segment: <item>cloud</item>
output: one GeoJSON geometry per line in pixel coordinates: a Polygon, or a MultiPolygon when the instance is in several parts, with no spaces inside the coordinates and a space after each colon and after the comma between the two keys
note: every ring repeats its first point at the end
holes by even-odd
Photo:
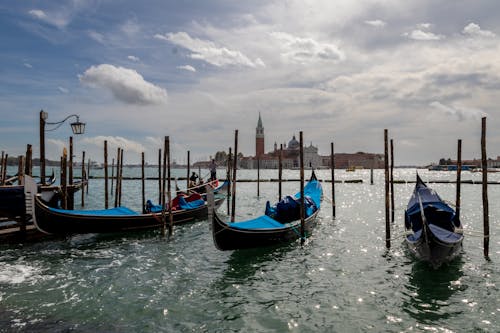
{"type": "Polygon", "coordinates": [[[33,66],[29,63],[25,63],[27,62],[23,63],[23,64],[26,68],[30,68],[30,70],[33,66]]]}
{"type": "Polygon", "coordinates": [[[382,27],[386,26],[386,22],[376,19],[378,20],[370,20],[364,21],[365,24],[376,27],[382,27]]]}
{"type": "Polygon", "coordinates": [[[47,139],[47,144],[52,146],[53,147],[49,147],[53,152],[54,150],[56,151],[56,155],[62,156],[63,150],[66,146],[66,142],[62,141],[63,140],[51,139],[47,139]]]}
{"type": "Polygon", "coordinates": [[[497,35],[496,34],[490,31],[481,29],[480,26],[474,23],[470,23],[463,29],[462,33],[466,35],[472,36],[487,37],[494,37],[497,35]]]}
{"type": "Polygon", "coordinates": [[[88,32],[88,36],[92,39],[98,42],[99,43],[104,44],[104,35],[95,31],[91,30],[89,31],[88,32]]]}
{"type": "Polygon", "coordinates": [[[416,26],[420,29],[429,29],[433,27],[434,26],[430,23],[421,23],[416,26]]]}
{"type": "Polygon", "coordinates": [[[445,105],[437,101],[432,101],[429,105],[434,108],[446,114],[447,115],[452,116],[456,118],[460,121],[468,120],[469,119],[476,120],[488,115],[483,111],[478,109],[462,107],[463,106],[451,106],[445,105]]]}
{"type": "Polygon", "coordinates": [[[414,40],[426,41],[439,40],[443,39],[445,37],[442,35],[437,35],[431,32],[426,32],[419,29],[416,29],[409,33],[404,33],[404,36],[414,40]]]}
{"type": "Polygon", "coordinates": [[[145,151],[145,146],[138,142],[131,140],[118,136],[98,136],[94,137],[85,137],[81,142],[94,145],[98,147],[103,147],[105,139],[108,143],[108,151],[113,149],[117,149],[119,147],[126,150],[133,152],[141,153],[145,151]]]}
{"type": "Polygon", "coordinates": [[[52,13],[48,14],[44,11],[39,9],[33,9],[28,12],[31,16],[43,22],[56,27],[60,29],[66,27],[69,22],[69,20],[67,16],[63,12],[59,13],[52,13]]]}
{"type": "Polygon", "coordinates": [[[135,62],[139,62],[141,60],[137,57],[132,55],[127,56],[128,59],[135,62]]]}
{"type": "Polygon", "coordinates": [[[38,19],[42,20],[46,20],[47,18],[47,16],[44,11],[35,9],[36,10],[31,10],[30,9],[29,14],[38,19]]]}
{"type": "Polygon", "coordinates": [[[68,89],[60,86],[59,85],[58,90],[62,93],[66,94],[70,91],[68,89]]]}
{"type": "Polygon", "coordinates": [[[179,66],[176,68],[180,69],[193,72],[196,72],[196,70],[193,66],[187,65],[183,65],[185,66],[179,66]]]}
{"type": "Polygon", "coordinates": [[[328,43],[321,43],[311,38],[303,38],[282,32],[273,32],[269,34],[281,43],[280,47],[284,51],[280,54],[286,61],[294,63],[306,63],[324,60],[325,61],[341,61],[345,59],[345,55],[336,45],[328,43]]]}
{"type": "Polygon", "coordinates": [[[84,72],[84,74],[78,76],[81,82],[90,86],[108,89],[112,93],[114,97],[123,102],[130,104],[140,105],[163,104],[167,103],[167,91],[145,80],[137,71],[121,67],[117,67],[107,64],[102,64],[97,66],[92,66],[84,72]]]}
{"type": "Polygon", "coordinates": [[[259,58],[253,61],[239,51],[217,46],[214,42],[208,40],[204,40],[196,38],[191,38],[187,32],[179,32],[178,33],[156,34],[154,38],[167,41],[176,45],[181,46],[193,52],[189,56],[193,59],[201,60],[218,67],[233,66],[242,66],[254,68],[264,66],[263,61],[259,58]]]}

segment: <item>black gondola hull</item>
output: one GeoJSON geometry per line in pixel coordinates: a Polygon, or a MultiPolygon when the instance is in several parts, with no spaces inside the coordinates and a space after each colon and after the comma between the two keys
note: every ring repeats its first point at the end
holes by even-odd
{"type": "MultiPolygon", "coordinates": [[[[215,245],[219,250],[229,250],[244,249],[271,246],[279,244],[288,243],[295,240],[300,239],[300,223],[288,228],[268,229],[240,229],[232,227],[221,220],[214,209],[212,223],[212,232],[215,245]]],[[[317,211],[305,220],[305,231],[306,237],[309,236],[316,222],[317,215],[319,211],[317,211]]]]}
{"type": "MultiPolygon", "coordinates": [[[[152,229],[162,227],[163,223],[162,213],[129,215],[125,216],[109,215],[87,215],[68,213],[63,213],[52,210],[41,202],[37,195],[35,199],[34,211],[35,215],[34,221],[37,228],[44,233],[64,235],[91,233],[110,233],[152,229]]],[[[194,209],[186,210],[181,210],[172,212],[173,223],[177,224],[206,219],[208,214],[208,209],[206,203],[205,205],[194,209]]],[[[220,206],[225,198],[216,198],[215,203],[216,207],[220,206]]],[[[166,223],[169,224],[169,216],[167,212],[166,217],[166,223]]]]}
{"type": "Polygon", "coordinates": [[[445,243],[440,241],[429,232],[427,236],[428,241],[426,242],[424,238],[422,238],[415,242],[406,239],[407,246],[412,255],[419,260],[427,262],[434,268],[437,268],[444,264],[453,260],[462,253],[462,240],[452,243],[445,243]]]}

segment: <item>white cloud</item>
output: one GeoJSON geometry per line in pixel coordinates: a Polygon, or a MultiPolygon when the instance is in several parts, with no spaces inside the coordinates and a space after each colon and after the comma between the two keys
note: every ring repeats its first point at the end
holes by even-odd
{"type": "Polygon", "coordinates": [[[432,101],[429,105],[434,108],[446,114],[447,115],[452,116],[456,118],[460,121],[469,119],[478,120],[487,115],[484,111],[477,109],[473,108],[469,108],[461,106],[451,106],[445,105],[437,101],[432,101]]]}
{"type": "Polygon", "coordinates": [[[66,142],[62,141],[63,140],[51,139],[47,139],[47,144],[50,146],[46,148],[48,148],[57,156],[62,156],[63,152],[63,150],[66,146],[66,142]]]}
{"type": "Polygon", "coordinates": [[[419,29],[416,29],[409,33],[405,33],[404,36],[406,36],[411,39],[416,40],[426,41],[439,40],[443,39],[445,37],[442,35],[438,35],[431,32],[426,32],[419,29]]]}
{"type": "Polygon", "coordinates": [[[29,63],[24,63],[23,65],[27,68],[32,68],[33,66],[29,63]]]}
{"type": "Polygon", "coordinates": [[[179,66],[176,68],[180,69],[193,72],[196,72],[196,70],[193,66],[187,65],[182,65],[184,66],[179,66]]]}
{"type": "Polygon", "coordinates": [[[137,71],[121,67],[117,67],[107,64],[103,64],[96,66],[92,66],[84,72],[84,74],[78,76],[81,82],[90,86],[108,89],[117,99],[129,104],[143,105],[158,104],[165,104],[167,101],[167,91],[145,80],[137,71]]]}
{"type": "Polygon", "coordinates": [[[92,39],[98,42],[99,43],[104,44],[104,35],[98,32],[91,30],[89,31],[88,32],[88,36],[92,39]]]}
{"type": "Polygon", "coordinates": [[[303,38],[282,32],[273,32],[269,34],[281,43],[279,47],[283,50],[281,56],[287,61],[294,63],[308,63],[322,60],[331,61],[340,61],[345,59],[345,55],[335,44],[325,43],[321,43],[311,38],[303,38]]]}
{"type": "Polygon", "coordinates": [[[434,26],[430,23],[421,23],[416,26],[420,29],[429,29],[433,27],[434,26]]]}
{"type": "Polygon", "coordinates": [[[195,38],[191,38],[187,32],[179,32],[177,33],[168,33],[164,35],[156,34],[154,38],[171,42],[172,43],[183,47],[193,52],[189,55],[192,59],[196,59],[204,61],[218,67],[231,66],[244,66],[254,68],[259,67],[264,65],[263,61],[259,58],[253,61],[239,51],[218,46],[212,41],[195,38]]]}
{"type": "Polygon", "coordinates": [[[386,26],[387,23],[381,20],[377,19],[378,20],[370,20],[364,21],[365,24],[376,27],[382,27],[386,26]]]}
{"type": "Polygon", "coordinates": [[[43,22],[54,26],[60,29],[66,27],[69,22],[69,19],[66,14],[62,12],[58,13],[49,13],[49,14],[42,10],[38,9],[33,9],[28,12],[31,16],[43,22]]]}
{"type": "Polygon", "coordinates": [[[29,14],[38,19],[43,20],[47,19],[47,16],[44,11],[36,9],[35,10],[31,10],[30,9],[29,14]]]}
{"type": "Polygon", "coordinates": [[[496,34],[490,31],[481,29],[480,26],[474,23],[470,23],[463,29],[462,33],[471,36],[490,37],[494,37],[497,35],[496,34]]]}
{"type": "Polygon", "coordinates": [[[125,150],[125,151],[129,151],[138,153],[142,153],[146,150],[144,145],[140,143],[123,137],[117,136],[98,136],[94,137],[85,137],[81,142],[94,145],[98,147],[103,147],[105,139],[108,143],[108,151],[115,150],[119,147],[125,150]]]}
{"type": "Polygon", "coordinates": [[[137,57],[132,55],[127,56],[128,59],[134,62],[138,62],[141,60],[137,57]]]}
{"type": "Polygon", "coordinates": [[[66,94],[70,91],[68,89],[60,86],[59,85],[58,90],[62,93],[66,94]]]}

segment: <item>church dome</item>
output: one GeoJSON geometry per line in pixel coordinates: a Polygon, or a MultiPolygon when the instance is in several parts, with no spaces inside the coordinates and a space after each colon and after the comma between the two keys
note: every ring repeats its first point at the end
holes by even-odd
{"type": "Polygon", "coordinates": [[[288,149],[298,149],[300,145],[300,143],[296,140],[295,135],[294,135],[292,139],[289,141],[288,145],[288,149]]]}

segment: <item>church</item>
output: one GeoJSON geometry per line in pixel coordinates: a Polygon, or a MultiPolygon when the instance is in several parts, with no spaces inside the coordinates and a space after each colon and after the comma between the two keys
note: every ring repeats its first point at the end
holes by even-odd
{"type": "MultiPolygon", "coordinates": [[[[256,129],[255,146],[255,156],[243,157],[239,162],[240,168],[251,169],[275,169],[279,168],[279,155],[282,150],[282,167],[285,169],[295,169],[300,167],[299,153],[300,145],[294,134],[288,143],[278,145],[275,141],[273,150],[265,154],[265,139],[263,123],[259,112],[259,116],[256,129]]],[[[359,152],[355,153],[335,153],[335,168],[340,169],[363,168],[367,169],[374,168],[384,168],[384,158],[383,154],[376,154],[370,153],[359,152]]],[[[304,155],[304,168],[331,168],[331,156],[322,156],[318,154],[318,148],[310,143],[309,146],[305,145],[303,149],[304,155]]]]}
{"type": "MultiPolygon", "coordinates": [[[[285,169],[299,168],[300,164],[299,156],[300,144],[294,134],[291,140],[287,143],[280,144],[280,148],[275,141],[273,151],[265,153],[265,140],[263,123],[260,113],[256,128],[255,149],[255,156],[247,157],[243,157],[240,161],[240,165],[242,168],[255,169],[259,166],[262,169],[277,169],[279,166],[279,158],[280,150],[282,150],[282,167],[285,169]]],[[[307,168],[318,168],[322,166],[323,158],[318,155],[318,148],[312,145],[312,143],[308,146],[304,146],[304,166],[307,168]]]]}

